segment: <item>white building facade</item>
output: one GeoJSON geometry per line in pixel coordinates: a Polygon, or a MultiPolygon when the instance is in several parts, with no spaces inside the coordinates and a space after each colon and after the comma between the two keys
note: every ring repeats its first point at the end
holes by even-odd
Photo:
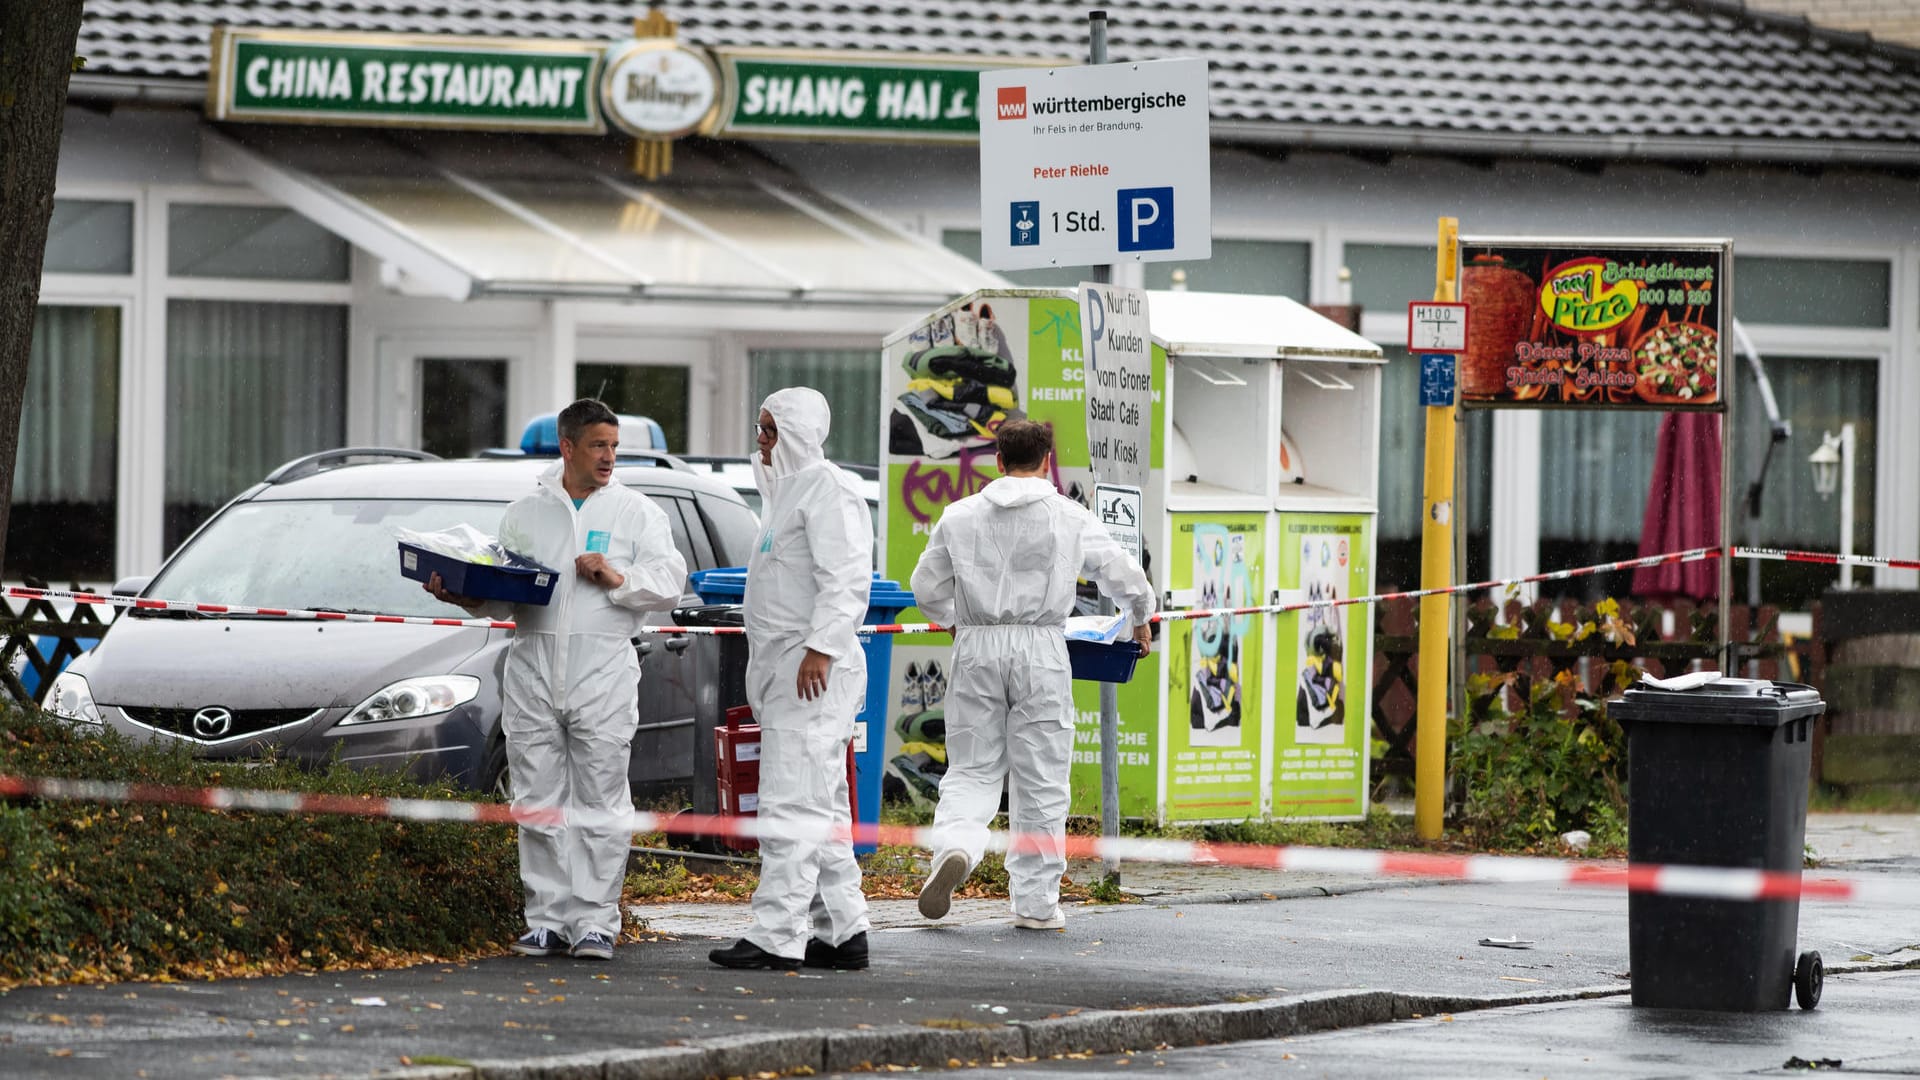
{"type": "MultiPolygon", "coordinates": [[[[1082,268],[997,275],[975,266],[981,228],[976,155],[968,143],[821,137],[683,140],[671,173],[653,182],[626,173],[622,135],[511,135],[212,121],[204,103],[208,47],[170,59],[141,52],[127,22],[211,27],[157,2],[144,14],[89,17],[90,75],[76,81],[63,142],[5,572],[97,583],[148,572],[215,507],[289,457],[340,445],[405,446],[453,455],[516,441],[524,420],[587,393],[661,421],[675,452],[739,455],[750,446],[753,404],[773,386],[819,385],[838,409],[837,457],[878,460],[882,338],[956,294],[1004,283],[1075,283],[1082,268]],[[592,170],[598,201],[554,201],[592,170]]],[[[1830,118],[1849,103],[1812,94],[1802,128],[1766,136],[1721,122],[1698,93],[1679,121],[1597,133],[1573,112],[1513,120],[1513,102],[1432,91],[1437,111],[1480,120],[1444,126],[1383,107],[1358,115],[1339,96],[1424,94],[1395,75],[1321,75],[1334,98],[1316,119],[1263,104],[1311,89],[1257,78],[1261,64],[1317,55],[1300,19],[1272,21],[1306,43],[1263,46],[1214,23],[1239,8],[1138,17],[1186,21],[1187,34],[1115,33],[1121,55],[1204,55],[1214,64],[1213,259],[1133,268],[1143,285],[1284,295],[1318,305],[1359,305],[1361,332],[1391,350],[1404,349],[1406,302],[1431,297],[1436,218],[1457,216],[1464,235],[1733,238],[1736,315],[1753,340],[1796,437],[1773,460],[1758,521],[1736,512],[1738,543],[1835,550],[1841,525],[1803,465],[1823,430],[1853,421],[1861,439],[1856,549],[1912,559],[1920,550],[1920,199],[1920,55],[1692,12],[1683,27],[1866,79],[1856,96],[1881,108],[1868,138],[1830,118]]],[[[1472,576],[1507,576],[1632,554],[1646,497],[1657,413],[1473,412],[1463,431],[1472,576]]],[[[702,46],[832,45],[1020,59],[1073,55],[1084,12],[1064,3],[1009,4],[1036,32],[1022,37],[939,14],[945,36],[924,34],[925,7],[855,35],[872,6],[809,15],[753,3],[684,5],[681,41],[702,46]]],[[[1417,568],[1422,421],[1411,364],[1395,359],[1385,377],[1379,584],[1411,585],[1417,568]]],[[[486,22],[490,36],[615,37],[633,10],[582,2],[540,34],[505,18],[486,22]]],[[[1766,427],[1747,384],[1736,387],[1734,492],[1746,490],[1766,427]]],[[[367,14],[366,30],[475,32],[449,13],[367,14]]],[[[1769,599],[1804,600],[1817,581],[1799,569],[1769,579],[1769,599]]],[[[286,15],[269,5],[227,5],[267,28],[286,15]]],[[[1607,79],[1645,86],[1649,70],[1619,62],[1607,79]]],[[[1913,572],[1878,570],[1872,582],[1912,588],[1913,572]]],[[[1485,4],[1492,15],[1520,25],[1512,5],[1485,4]]],[[[1646,0],[1646,20],[1682,18],[1646,0]]]]}

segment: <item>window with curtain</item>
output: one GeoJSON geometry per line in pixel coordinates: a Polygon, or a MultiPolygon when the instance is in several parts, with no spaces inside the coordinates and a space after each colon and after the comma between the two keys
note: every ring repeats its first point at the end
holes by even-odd
{"type": "Polygon", "coordinates": [[[42,268],[45,273],[102,274],[125,275],[132,272],[132,204],[128,202],[56,199],[50,221],[42,268]]]}
{"type": "Polygon", "coordinates": [[[225,502],[281,464],[308,453],[344,445],[348,308],[335,305],[176,300],[168,304],[164,540],[169,552],[225,502]]]}
{"type": "MultiPolygon", "coordinates": [[[[1377,551],[1378,583],[1383,592],[1419,586],[1425,466],[1425,409],[1419,403],[1418,362],[1402,346],[1383,346],[1388,359],[1382,381],[1382,434],[1377,551]]],[[[1457,431],[1457,449],[1466,468],[1466,490],[1457,496],[1467,528],[1469,578],[1484,581],[1490,561],[1492,414],[1484,410],[1463,411],[1457,431]]]]}
{"type": "Polygon", "coordinates": [[[829,459],[852,464],[879,465],[879,429],[881,421],[881,352],[865,349],[757,349],[750,352],[751,391],[749,408],[755,410],[746,427],[752,433],[760,402],[774,391],[787,386],[810,386],[828,397],[833,415],[825,453],[829,459]]]}
{"type": "Polygon", "coordinates": [[[114,576],[121,311],[116,307],[42,306],[37,310],[24,397],[6,537],[5,576],[11,580],[30,575],[56,583],[107,583],[114,576]]]}
{"type": "MultiPolygon", "coordinates": [[[[1545,411],[1541,419],[1540,568],[1549,571],[1636,556],[1662,416],[1658,411],[1545,411]]],[[[1618,582],[1609,583],[1625,589],[1627,576],[1621,574],[1618,582]]],[[[1567,591],[1581,592],[1581,583],[1574,582],[1567,591]]]]}

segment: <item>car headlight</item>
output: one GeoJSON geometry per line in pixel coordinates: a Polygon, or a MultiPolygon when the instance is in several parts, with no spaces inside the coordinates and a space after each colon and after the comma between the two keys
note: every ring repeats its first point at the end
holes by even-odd
{"type": "Polygon", "coordinates": [[[442,675],[405,679],[383,688],[355,707],[340,723],[355,724],[424,717],[448,711],[475,698],[479,693],[480,679],[466,675],[442,675]]]}
{"type": "Polygon", "coordinates": [[[85,724],[102,725],[103,720],[92,698],[89,684],[83,676],[71,671],[63,671],[53,681],[42,706],[44,711],[63,719],[85,724]]]}

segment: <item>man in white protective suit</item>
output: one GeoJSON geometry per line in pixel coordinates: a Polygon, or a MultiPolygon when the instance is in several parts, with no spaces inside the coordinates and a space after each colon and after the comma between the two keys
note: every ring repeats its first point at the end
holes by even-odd
{"type": "Polygon", "coordinates": [[[793,970],[804,966],[856,970],[868,967],[868,913],[850,837],[824,839],[851,824],[846,757],[857,716],[864,706],[868,670],[857,632],[869,606],[873,544],[870,511],[849,474],[823,457],[831,419],[829,403],[817,390],[797,386],[770,394],[759,413],[755,480],[763,496],[762,535],[749,564],[743,602],[750,654],[746,679],[749,704],[762,732],[758,819],[763,829],[787,832],[786,836],[761,835],[761,874],[751,902],[755,926],[731,947],[710,951],[711,962],[730,968],[793,970]]]}
{"type": "Polygon", "coordinates": [[[687,570],[663,511],[644,495],[622,485],[613,475],[618,443],[618,418],[598,400],[584,399],[570,405],[557,417],[562,460],[541,475],[537,489],[508,506],[498,531],[501,546],[553,569],[569,568],[545,606],[482,601],[447,593],[437,573],[425,585],[439,599],[517,623],[502,670],[503,728],[514,803],[527,808],[563,808],[583,819],[563,825],[520,825],[519,852],[527,929],[511,948],[522,955],[610,960],[623,923],[619,902],[632,835],[621,821],[632,809],[628,777],[631,743],[638,725],[639,662],[633,642],[647,612],[672,608],[682,597],[687,570]]]}
{"type": "Polygon", "coordinates": [[[935,623],[953,629],[954,651],[946,704],[947,770],[941,782],[933,829],[935,852],[929,877],[918,897],[919,911],[930,920],[946,916],[954,889],[974,870],[986,851],[989,824],[998,811],[1003,782],[1008,788],[1011,831],[1018,835],[1006,858],[1014,927],[1040,930],[1064,927],[1058,887],[1065,868],[1064,827],[1069,804],[1069,771],[1075,716],[1064,624],[1073,607],[1077,577],[1085,576],[1125,609],[1141,649],[1150,650],[1154,593],[1142,568],[1083,506],[1058,492],[1050,477],[1052,428],[1026,419],[1004,423],[997,431],[999,477],[980,492],[946,507],[910,579],[917,605],[935,623]]]}

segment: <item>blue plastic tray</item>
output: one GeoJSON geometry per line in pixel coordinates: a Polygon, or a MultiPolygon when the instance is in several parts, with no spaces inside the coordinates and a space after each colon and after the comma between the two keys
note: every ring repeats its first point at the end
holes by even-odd
{"type": "MultiPolygon", "coordinates": [[[[747,575],[746,569],[741,567],[725,567],[694,571],[688,576],[692,589],[707,604],[739,603],[743,600],[747,575]]],[[[890,622],[901,611],[914,606],[912,593],[901,588],[897,582],[875,574],[871,584],[867,621],[878,623],[890,622]]]]}
{"type": "Polygon", "coordinates": [[[1142,654],[1138,643],[1130,639],[1108,644],[1069,639],[1067,643],[1073,680],[1126,683],[1132,678],[1136,665],[1142,654]]]}
{"type": "Polygon", "coordinates": [[[402,576],[424,582],[435,572],[440,574],[444,586],[449,592],[466,597],[545,606],[549,603],[558,578],[555,571],[529,560],[519,559],[509,565],[486,565],[471,563],[403,542],[398,542],[402,576]]]}

